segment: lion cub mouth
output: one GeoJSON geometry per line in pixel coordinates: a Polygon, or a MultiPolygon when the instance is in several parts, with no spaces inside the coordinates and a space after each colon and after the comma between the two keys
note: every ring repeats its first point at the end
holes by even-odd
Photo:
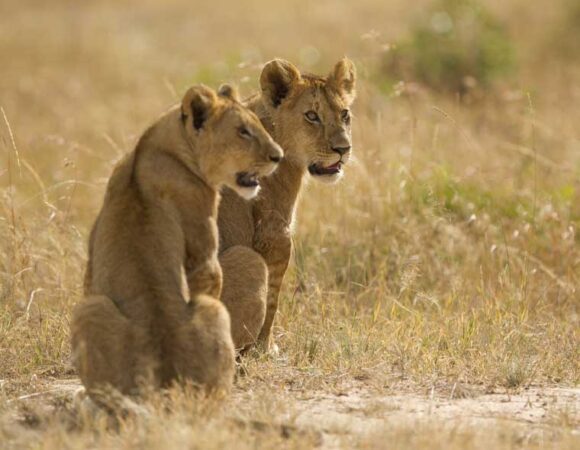
{"type": "Polygon", "coordinates": [[[324,166],[318,163],[314,163],[309,166],[308,169],[311,175],[319,176],[330,175],[334,175],[340,173],[342,169],[342,163],[341,159],[339,161],[329,166],[324,166]]]}
{"type": "Polygon", "coordinates": [[[245,188],[254,188],[259,186],[258,176],[256,173],[240,172],[236,174],[236,182],[238,186],[245,188]]]}
{"type": "Polygon", "coordinates": [[[241,172],[236,173],[236,190],[238,194],[247,200],[254,198],[260,190],[260,184],[257,173],[241,172]]]}

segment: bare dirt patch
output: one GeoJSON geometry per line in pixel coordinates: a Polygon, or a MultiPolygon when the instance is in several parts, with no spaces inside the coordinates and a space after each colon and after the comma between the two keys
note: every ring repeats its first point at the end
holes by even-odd
{"type": "MultiPolygon", "coordinates": [[[[414,442],[421,436],[429,443],[428,435],[436,431],[432,443],[445,442],[453,448],[454,443],[460,445],[472,439],[490,442],[492,433],[498,439],[529,445],[541,442],[560,443],[564,435],[567,443],[580,443],[580,389],[573,388],[533,386],[513,392],[502,389],[496,391],[476,386],[453,384],[421,389],[408,387],[390,388],[386,394],[359,383],[351,388],[333,392],[318,390],[295,391],[279,390],[265,397],[261,386],[238,388],[223,410],[219,418],[230,426],[248,428],[258,434],[276,434],[284,441],[301,443],[326,449],[359,447],[370,448],[381,448],[388,443],[406,448],[422,448],[421,442],[414,442]]],[[[77,379],[69,379],[38,383],[38,390],[7,399],[0,423],[3,430],[12,429],[9,435],[22,437],[29,434],[29,442],[33,442],[46,432],[46,422],[58,416],[68,430],[74,430],[79,412],[74,405],[73,397],[81,387],[77,379]]],[[[148,412],[146,417],[138,419],[146,422],[150,417],[148,412]]]]}
{"type": "Polygon", "coordinates": [[[386,428],[414,427],[420,424],[430,424],[437,427],[470,429],[484,431],[502,425],[508,425],[529,434],[556,431],[563,426],[562,420],[565,415],[565,423],[576,428],[576,434],[580,439],[580,389],[568,388],[549,388],[533,387],[516,393],[500,392],[477,393],[477,388],[456,387],[452,393],[438,392],[434,389],[422,394],[408,392],[399,394],[380,395],[363,389],[357,389],[347,394],[337,395],[314,393],[310,399],[297,400],[297,408],[301,411],[296,422],[305,426],[315,424],[327,436],[326,443],[336,442],[333,436],[342,435],[355,442],[374,436],[380,436],[386,428]],[[460,388],[463,392],[469,388],[469,398],[463,398],[465,393],[459,393],[460,388]]]}

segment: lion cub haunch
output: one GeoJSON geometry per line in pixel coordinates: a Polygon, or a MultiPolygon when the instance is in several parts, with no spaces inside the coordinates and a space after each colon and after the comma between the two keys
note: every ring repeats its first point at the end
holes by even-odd
{"type": "Polygon", "coordinates": [[[71,326],[73,358],[81,379],[90,395],[110,386],[125,394],[138,393],[141,386],[164,387],[177,380],[189,380],[212,390],[230,390],[234,374],[234,353],[228,312],[219,300],[222,284],[222,273],[217,258],[218,238],[216,222],[220,188],[224,184],[249,199],[259,191],[261,178],[273,172],[283,155],[281,148],[273,141],[254,114],[240,104],[234,91],[228,87],[220,89],[218,94],[206,87],[199,86],[190,89],[184,96],[181,106],[171,110],[146,131],[135,149],[115,169],[110,179],[102,208],[92,230],[89,243],[89,258],[85,280],[85,301],[75,307],[71,326]]]}

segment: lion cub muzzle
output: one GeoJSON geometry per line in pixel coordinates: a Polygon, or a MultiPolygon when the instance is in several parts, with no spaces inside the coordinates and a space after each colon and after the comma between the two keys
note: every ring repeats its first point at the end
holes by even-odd
{"type": "Polygon", "coordinates": [[[268,135],[263,143],[258,144],[263,148],[260,154],[262,161],[256,163],[251,170],[236,172],[236,190],[243,198],[250,199],[257,195],[261,188],[260,183],[261,178],[271,175],[277,168],[283,157],[283,149],[268,135]]]}

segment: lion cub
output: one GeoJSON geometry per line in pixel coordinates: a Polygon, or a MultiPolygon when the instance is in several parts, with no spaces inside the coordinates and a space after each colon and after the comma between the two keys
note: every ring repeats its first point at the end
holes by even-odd
{"type": "Polygon", "coordinates": [[[226,185],[248,199],[254,197],[260,188],[259,179],[273,172],[284,153],[265,130],[256,116],[240,104],[232,87],[224,86],[217,93],[206,87],[197,85],[186,93],[181,104],[160,118],[141,138],[136,148],[116,167],[108,184],[103,206],[91,232],[85,287],[86,300],[76,307],[71,323],[73,359],[81,379],[89,394],[109,385],[125,394],[139,393],[139,386],[164,387],[179,379],[190,380],[211,390],[230,390],[234,375],[234,353],[228,312],[219,300],[222,283],[221,269],[217,259],[218,237],[216,222],[220,186],[226,185]]]}

